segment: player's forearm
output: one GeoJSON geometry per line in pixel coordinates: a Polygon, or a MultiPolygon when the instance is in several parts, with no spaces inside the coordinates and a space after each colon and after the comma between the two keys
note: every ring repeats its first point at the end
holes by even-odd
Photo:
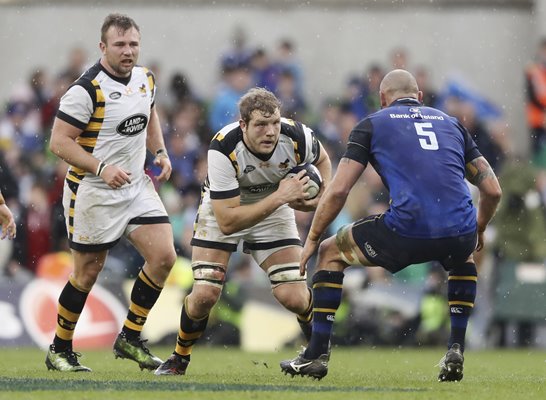
{"type": "Polygon", "coordinates": [[[326,191],[320,201],[314,216],[311,227],[308,234],[308,239],[315,241],[321,237],[328,227],[338,215],[345,203],[348,195],[348,193],[334,192],[331,187],[326,189],[326,191]]]}
{"type": "Polygon", "coordinates": [[[0,205],[4,205],[5,204],[5,200],[0,190],[0,205]]]}
{"type": "Polygon", "coordinates": [[[166,153],[166,149],[162,132],[158,116],[153,109],[150,115],[150,122],[147,131],[146,144],[147,148],[152,154],[157,155],[157,152],[162,150],[166,153]]]}
{"type": "Polygon", "coordinates": [[[70,137],[62,135],[57,135],[53,134],[50,143],[50,151],[57,156],[73,166],[84,170],[90,173],[95,174],[100,165],[101,161],[97,159],[87,152],[70,137]]]}
{"type": "Polygon", "coordinates": [[[497,196],[481,195],[479,200],[477,220],[478,230],[479,232],[483,232],[494,216],[501,198],[500,191],[499,191],[497,196]]]}
{"type": "Polygon", "coordinates": [[[263,199],[256,203],[227,208],[215,213],[220,228],[223,234],[229,235],[253,226],[260,222],[270,215],[284,203],[274,192],[273,194],[263,199]]]}

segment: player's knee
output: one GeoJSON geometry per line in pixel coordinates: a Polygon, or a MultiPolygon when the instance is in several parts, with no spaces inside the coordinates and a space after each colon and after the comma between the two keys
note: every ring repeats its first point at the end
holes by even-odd
{"type": "Polygon", "coordinates": [[[175,251],[173,247],[172,249],[167,252],[162,258],[161,263],[162,268],[170,271],[170,270],[176,262],[177,258],[176,252],[175,251]]]}
{"type": "Polygon", "coordinates": [[[221,289],[216,288],[212,286],[205,286],[199,285],[194,287],[194,289],[189,296],[188,301],[192,303],[192,309],[198,311],[199,317],[208,314],[217,302],[221,294],[221,289]]]}
{"type": "Polygon", "coordinates": [[[309,299],[310,301],[309,290],[305,278],[299,275],[299,268],[298,270],[298,276],[294,275],[294,280],[289,280],[278,283],[274,286],[272,286],[273,295],[282,306],[288,310],[298,314],[305,312],[309,307],[309,299]]]}
{"type": "Polygon", "coordinates": [[[318,259],[321,261],[317,263],[316,270],[324,269],[320,266],[325,266],[331,261],[335,261],[331,255],[338,253],[333,251],[336,247],[335,238],[331,237],[320,243],[318,251],[318,259]]]}
{"type": "Polygon", "coordinates": [[[177,257],[175,250],[172,248],[167,251],[162,252],[156,255],[153,259],[148,261],[150,265],[167,272],[171,270],[176,261],[177,257]]]}
{"type": "Polygon", "coordinates": [[[306,286],[302,285],[302,287],[300,288],[293,284],[281,284],[274,289],[273,293],[275,297],[283,307],[290,311],[295,313],[300,314],[304,312],[308,309],[309,305],[309,299],[308,290],[306,286]]]}
{"type": "Polygon", "coordinates": [[[86,291],[90,291],[94,285],[98,277],[99,271],[92,269],[85,269],[81,271],[75,271],[73,274],[73,282],[79,290],[86,291]]]}

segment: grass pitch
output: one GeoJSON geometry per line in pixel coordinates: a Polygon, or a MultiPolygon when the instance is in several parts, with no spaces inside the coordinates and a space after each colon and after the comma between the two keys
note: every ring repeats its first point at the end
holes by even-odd
{"type": "MultiPolygon", "coordinates": [[[[211,348],[197,346],[187,375],[155,377],[151,372],[140,371],[136,364],[127,360],[114,359],[111,351],[86,351],[80,362],[93,369],[92,373],[63,374],[47,370],[44,364],[45,352],[33,348],[0,350],[0,399],[53,399],[57,400],[102,399],[140,399],[223,400],[274,399],[290,400],[409,399],[452,399],[461,400],[546,399],[546,352],[540,350],[466,351],[464,381],[451,383],[440,383],[436,381],[438,370],[436,366],[445,349],[333,348],[328,375],[320,381],[299,377],[291,378],[280,373],[279,361],[296,356],[296,351],[283,351],[276,353],[246,353],[237,349],[211,348]]],[[[172,352],[171,348],[152,348],[155,354],[165,357],[172,352]]]]}

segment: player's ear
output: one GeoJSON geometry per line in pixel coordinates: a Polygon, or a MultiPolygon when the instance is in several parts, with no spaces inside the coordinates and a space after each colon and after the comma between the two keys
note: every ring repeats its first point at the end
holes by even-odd
{"type": "Polygon", "coordinates": [[[418,91],[418,101],[421,102],[423,101],[423,93],[422,91],[418,91]]]}
{"type": "Polygon", "coordinates": [[[380,100],[381,108],[384,108],[388,106],[390,104],[387,104],[386,96],[385,96],[384,92],[381,91],[379,92],[380,96],[380,100]]]}
{"type": "Polygon", "coordinates": [[[106,45],[104,42],[100,41],[99,44],[99,48],[102,54],[104,54],[105,53],[106,45]]]}
{"type": "Polygon", "coordinates": [[[246,132],[247,125],[246,122],[242,119],[240,119],[239,122],[240,128],[242,129],[243,133],[246,132]]]}

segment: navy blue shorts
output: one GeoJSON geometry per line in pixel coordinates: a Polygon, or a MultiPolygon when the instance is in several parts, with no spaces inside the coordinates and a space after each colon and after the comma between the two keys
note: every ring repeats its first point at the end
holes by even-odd
{"type": "Polygon", "coordinates": [[[384,214],[367,217],[357,221],[353,225],[352,231],[354,239],[359,248],[369,261],[388,270],[392,273],[398,272],[409,265],[433,261],[439,261],[446,270],[462,265],[475,250],[477,242],[477,232],[454,237],[431,239],[421,239],[402,236],[387,227],[384,222],[384,214]]]}

